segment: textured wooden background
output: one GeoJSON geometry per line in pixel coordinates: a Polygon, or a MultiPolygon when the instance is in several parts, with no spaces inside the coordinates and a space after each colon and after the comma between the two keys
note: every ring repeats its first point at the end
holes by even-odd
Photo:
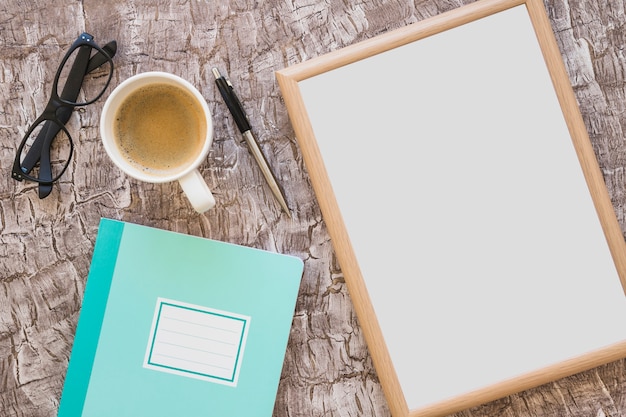
{"type": "MultiPolygon", "coordinates": [[[[390,416],[388,411],[303,163],[274,75],[275,70],[471,2],[458,0],[375,0],[367,2],[352,0],[182,0],[173,2],[162,0],[4,0],[0,6],[0,168],[4,174],[0,176],[0,415],[4,417],[47,417],[56,416],[99,218],[108,217],[298,256],[305,260],[305,270],[274,413],[276,417],[317,416],[390,416]],[[69,44],[83,31],[88,31],[102,44],[115,38],[119,46],[112,88],[135,73],[153,70],[169,71],[193,82],[206,98],[214,115],[215,139],[208,160],[200,169],[216,196],[218,207],[200,216],[191,209],[178,184],[156,185],[141,184],[125,176],[109,162],[99,141],[98,122],[104,99],[74,113],[68,127],[77,143],[72,166],[49,197],[40,201],[32,184],[14,182],[9,173],[19,139],[47,101],[56,67],[69,44]],[[285,191],[294,219],[288,219],[280,210],[216,90],[210,69],[215,66],[229,75],[249,113],[254,130],[285,191]]],[[[626,19],[623,0],[544,0],[620,223],[626,231],[625,62],[626,19]]],[[[457,414],[466,417],[491,416],[626,416],[626,361],[622,360],[457,414]]]]}

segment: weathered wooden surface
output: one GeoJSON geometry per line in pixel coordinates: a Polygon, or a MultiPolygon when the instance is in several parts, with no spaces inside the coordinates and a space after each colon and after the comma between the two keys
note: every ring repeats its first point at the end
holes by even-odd
{"type": "MultiPolygon", "coordinates": [[[[317,205],[273,74],[275,70],[471,2],[456,0],[383,1],[290,1],[144,0],[36,0],[24,2],[11,0],[0,3],[0,170],[0,272],[0,416],[55,417],[100,216],[108,217],[290,254],[303,258],[306,265],[276,404],[274,416],[389,416],[386,405],[317,205]],[[57,64],[69,45],[83,29],[93,34],[101,44],[115,38],[119,43],[113,87],[135,73],[151,70],[169,71],[192,81],[205,96],[214,115],[215,141],[202,173],[214,191],[219,206],[201,216],[192,211],[177,184],[157,185],[140,184],[120,173],[108,160],[99,141],[98,122],[104,99],[75,113],[68,126],[77,143],[73,165],[49,197],[40,201],[32,184],[14,182],[9,174],[18,140],[46,103],[57,64]],[[213,83],[211,69],[214,65],[230,75],[250,116],[255,131],[286,192],[294,219],[288,219],[280,210],[235,127],[213,83]]],[[[626,230],[625,69],[626,20],[623,1],[546,0],[546,6],[622,228],[626,230]]],[[[491,416],[626,416],[626,361],[622,360],[457,414],[466,417],[491,416]]]]}

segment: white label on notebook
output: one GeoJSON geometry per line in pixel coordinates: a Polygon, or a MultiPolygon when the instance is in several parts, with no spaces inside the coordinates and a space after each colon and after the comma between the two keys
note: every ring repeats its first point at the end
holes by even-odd
{"type": "Polygon", "coordinates": [[[143,367],[156,370],[232,386],[236,386],[251,317],[162,298],[158,298],[143,367]]]}

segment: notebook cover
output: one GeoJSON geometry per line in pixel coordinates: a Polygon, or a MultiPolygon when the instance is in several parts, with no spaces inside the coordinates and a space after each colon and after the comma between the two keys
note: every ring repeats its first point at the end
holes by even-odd
{"type": "Polygon", "coordinates": [[[274,404],[304,264],[299,258],[119,221],[101,219],[75,338],[57,417],[134,416],[167,416],[182,415],[191,417],[272,416],[274,404]]]}

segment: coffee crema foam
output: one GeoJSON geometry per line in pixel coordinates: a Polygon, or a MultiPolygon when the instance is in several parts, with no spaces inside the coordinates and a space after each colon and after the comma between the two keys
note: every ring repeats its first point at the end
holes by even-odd
{"type": "Polygon", "coordinates": [[[138,88],[125,98],[116,113],[113,128],[116,143],[125,159],[138,169],[153,175],[171,175],[184,170],[192,163],[201,151],[206,137],[207,125],[202,106],[192,94],[177,86],[165,83],[157,83],[138,88]]]}

